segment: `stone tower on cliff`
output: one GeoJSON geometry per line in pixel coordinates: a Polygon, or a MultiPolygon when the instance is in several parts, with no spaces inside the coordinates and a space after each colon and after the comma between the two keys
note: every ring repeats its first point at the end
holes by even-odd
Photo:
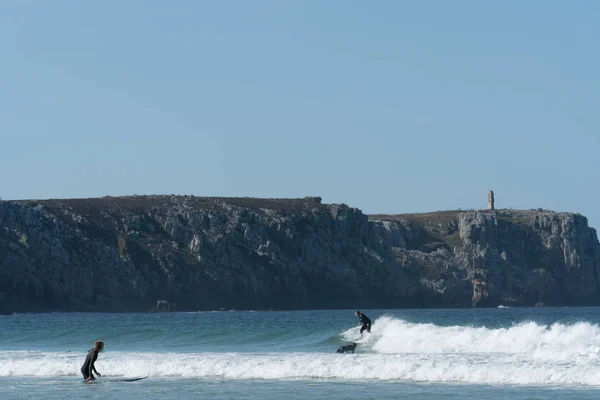
{"type": "Polygon", "coordinates": [[[493,210],[495,209],[494,198],[494,193],[491,189],[489,192],[488,190],[488,208],[489,210],[493,210]]]}

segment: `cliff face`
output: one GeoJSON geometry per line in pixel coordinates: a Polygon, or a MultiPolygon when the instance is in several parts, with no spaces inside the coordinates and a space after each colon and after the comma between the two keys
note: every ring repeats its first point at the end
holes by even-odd
{"type": "Polygon", "coordinates": [[[595,229],[588,227],[586,218],[578,214],[568,213],[557,213],[543,210],[533,211],[498,210],[494,211],[473,211],[373,217],[375,223],[390,228],[410,227],[416,234],[410,237],[406,246],[409,251],[398,250],[402,254],[408,254],[405,263],[420,272],[419,279],[422,284],[438,292],[445,301],[454,301],[459,304],[466,304],[470,301],[472,306],[523,305],[594,305],[599,303],[600,275],[600,248],[595,229]]]}
{"type": "Polygon", "coordinates": [[[529,305],[590,305],[599,303],[600,246],[594,229],[588,228],[586,218],[577,214],[542,211],[475,211],[369,217],[345,205],[324,205],[319,198],[292,199],[204,198],[185,196],[139,196],[118,198],[0,202],[0,312],[67,310],[119,311],[148,310],[159,300],[174,302],[179,310],[231,308],[244,309],[273,308],[334,308],[529,305]]]}

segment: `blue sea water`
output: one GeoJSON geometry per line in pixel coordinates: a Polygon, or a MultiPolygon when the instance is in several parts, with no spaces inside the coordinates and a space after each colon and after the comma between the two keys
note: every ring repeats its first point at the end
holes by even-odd
{"type": "Polygon", "coordinates": [[[96,314],[78,313],[26,314],[0,317],[0,399],[183,399],[400,399],[600,399],[600,308],[546,308],[524,309],[500,308],[494,309],[395,310],[363,310],[373,321],[372,332],[361,337],[352,310],[271,312],[244,311],[146,314],[96,314]],[[95,366],[104,375],[94,384],[83,383],[79,370],[92,343],[100,338],[106,342],[95,366]],[[357,342],[356,354],[336,354],[335,349],[349,342],[357,342]],[[116,378],[150,375],[146,380],[127,383],[111,381],[116,378]]]}

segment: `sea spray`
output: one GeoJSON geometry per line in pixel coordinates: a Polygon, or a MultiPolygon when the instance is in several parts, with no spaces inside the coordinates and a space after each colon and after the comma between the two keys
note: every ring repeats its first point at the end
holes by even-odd
{"type": "MultiPolygon", "coordinates": [[[[263,379],[336,379],[351,380],[362,379],[499,384],[559,384],[600,385],[597,365],[573,362],[551,363],[510,355],[442,354],[357,354],[353,355],[292,353],[288,354],[238,354],[234,353],[182,354],[148,353],[143,354],[121,353],[97,361],[97,368],[106,376],[118,376],[149,375],[153,377],[188,378],[263,379]]],[[[67,354],[48,353],[32,354],[7,354],[0,353],[0,376],[35,376],[42,377],[79,375],[79,359],[67,354]]]]}
{"type": "MultiPolygon", "coordinates": [[[[149,375],[156,379],[218,379],[383,381],[476,384],[600,386],[600,329],[590,317],[586,321],[562,318],[559,323],[555,317],[544,324],[537,315],[536,322],[521,319],[488,326],[472,325],[464,320],[465,313],[458,311],[431,311],[433,316],[451,314],[453,319],[437,319],[441,324],[425,322],[437,320],[427,317],[420,323],[415,318],[374,315],[372,332],[360,335],[358,327],[346,329],[356,321],[345,313],[326,311],[318,312],[179,315],[144,315],[120,316],[88,314],[74,315],[12,317],[0,324],[0,378],[11,379],[80,377],[79,369],[89,348],[88,337],[103,337],[107,343],[107,350],[100,355],[96,367],[107,377],[149,375]],[[358,343],[355,354],[335,354],[335,348],[350,340],[358,343]]],[[[586,316],[596,310],[580,310],[586,316]]],[[[410,315],[411,311],[402,311],[403,315],[410,315]]]]}
{"type": "MultiPolygon", "coordinates": [[[[574,357],[597,360],[600,349],[600,326],[586,322],[580,322],[568,325],[557,323],[548,326],[530,322],[519,323],[511,327],[491,329],[484,327],[456,326],[439,326],[434,324],[412,323],[389,317],[380,317],[375,323],[371,334],[364,334],[365,337],[359,340],[363,345],[363,349],[383,354],[410,353],[425,354],[516,354],[542,360],[570,360],[574,357]]],[[[355,336],[354,328],[345,332],[342,337],[349,340],[355,336]]]]}

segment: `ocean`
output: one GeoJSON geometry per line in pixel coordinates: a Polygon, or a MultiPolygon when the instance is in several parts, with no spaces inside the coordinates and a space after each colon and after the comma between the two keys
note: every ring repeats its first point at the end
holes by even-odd
{"type": "Polygon", "coordinates": [[[412,399],[600,399],[600,308],[499,308],[495,309],[361,310],[373,320],[372,332],[361,336],[352,310],[287,311],[245,311],[136,314],[53,313],[0,316],[0,399],[123,399],[132,400],[165,399],[412,399]],[[105,341],[105,350],[100,353],[96,367],[103,375],[93,384],[84,383],[79,371],[87,352],[98,338],[105,341]],[[355,354],[336,354],[336,348],[350,342],[358,343],[355,354]],[[116,378],[146,376],[145,380],[134,382],[115,382],[116,378]]]}

